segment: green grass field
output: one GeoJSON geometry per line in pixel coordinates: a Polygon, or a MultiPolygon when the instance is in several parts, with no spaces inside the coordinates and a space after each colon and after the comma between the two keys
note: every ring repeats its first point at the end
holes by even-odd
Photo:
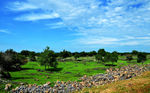
{"type": "Polygon", "coordinates": [[[43,84],[47,82],[48,81],[49,81],[53,82],[58,80],[65,81],[69,80],[73,81],[77,80],[81,77],[86,74],[87,75],[94,75],[100,73],[104,73],[106,68],[108,68],[101,64],[97,64],[96,62],[87,62],[86,64],[73,62],[59,62],[58,69],[54,70],[52,69],[54,68],[50,68],[50,69],[46,71],[44,70],[44,66],[40,66],[38,62],[28,62],[28,63],[22,66],[23,69],[25,69],[21,71],[11,72],[12,79],[10,80],[14,81],[25,82],[32,84],[36,83],[37,84],[43,84]],[[42,72],[38,72],[37,69],[40,69],[44,71],[42,72]]]}
{"type": "MultiPolygon", "coordinates": [[[[89,75],[94,75],[100,73],[104,73],[106,69],[110,67],[111,66],[105,66],[102,64],[95,62],[85,62],[87,63],[80,61],[82,62],[58,62],[58,68],[55,70],[52,68],[46,71],[43,69],[45,69],[43,65],[42,67],[38,62],[29,62],[26,64],[22,66],[23,70],[14,72],[10,72],[12,77],[11,80],[14,81],[20,82],[24,82],[32,84],[43,84],[47,82],[47,81],[54,82],[58,80],[62,81],[66,81],[68,80],[73,81],[77,80],[84,75],[91,76],[89,75]],[[40,72],[36,70],[39,69],[44,71],[42,72],[40,72]]],[[[116,64],[115,68],[130,64],[137,64],[133,59],[133,62],[131,63],[127,63],[126,61],[118,60],[118,62],[113,64],[116,64]]],[[[150,63],[150,60],[147,60],[144,64],[150,63]]],[[[107,62],[107,64],[111,64],[111,62],[107,62]]],[[[140,64],[141,66],[141,63],[137,63],[140,64]]]]}
{"type": "MultiPolygon", "coordinates": [[[[42,67],[38,62],[29,62],[21,67],[24,69],[20,71],[10,72],[10,73],[12,77],[11,80],[17,82],[21,82],[31,84],[36,84],[41,85],[39,84],[44,84],[49,81],[52,82],[56,82],[57,80],[64,81],[69,81],[67,80],[74,81],[78,81],[80,77],[82,77],[84,75],[90,76],[93,75],[100,73],[104,73],[107,68],[112,67],[110,66],[106,66],[103,64],[92,61],[91,62],[87,61],[87,62],[84,60],[90,60],[95,58],[93,57],[83,57],[79,59],[83,61],[78,62],[74,61],[70,62],[58,62],[58,66],[56,70],[52,69],[54,68],[49,68],[49,70],[43,70],[45,69],[43,65],[42,67]],[[38,71],[36,70],[39,69],[43,71],[44,72],[38,71]]],[[[118,68],[122,66],[124,66],[130,64],[137,64],[142,65],[141,63],[137,63],[135,59],[131,61],[133,62],[132,63],[128,63],[128,62],[121,60],[125,58],[120,56],[118,62],[113,64],[117,65],[112,68],[118,68]]],[[[146,64],[150,63],[150,59],[143,63],[146,64]]],[[[2,85],[1,89],[4,89],[4,85],[2,85]]],[[[112,64],[111,62],[107,62],[107,64],[112,64]]],[[[16,86],[15,84],[14,87],[16,86]]]]}

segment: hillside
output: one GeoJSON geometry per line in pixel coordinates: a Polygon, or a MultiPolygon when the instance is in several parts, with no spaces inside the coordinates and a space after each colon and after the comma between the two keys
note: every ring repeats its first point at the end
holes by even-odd
{"type": "Polygon", "coordinates": [[[141,75],[130,79],[128,80],[124,80],[118,81],[104,85],[96,87],[83,89],[82,91],[78,91],[78,93],[150,93],[150,71],[146,71],[148,72],[145,72],[141,75]]]}

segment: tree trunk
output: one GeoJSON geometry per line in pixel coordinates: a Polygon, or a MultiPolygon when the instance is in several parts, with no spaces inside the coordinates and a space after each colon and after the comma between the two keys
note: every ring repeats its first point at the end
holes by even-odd
{"type": "Polygon", "coordinates": [[[144,62],[142,60],[142,66],[144,62]]]}
{"type": "Polygon", "coordinates": [[[46,69],[46,63],[45,65],[45,71],[46,69]]]}

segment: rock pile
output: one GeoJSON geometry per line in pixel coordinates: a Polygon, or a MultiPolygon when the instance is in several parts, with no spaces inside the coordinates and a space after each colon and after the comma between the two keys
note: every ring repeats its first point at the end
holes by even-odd
{"type": "Polygon", "coordinates": [[[31,85],[32,84],[26,85],[21,85],[20,87],[16,87],[16,88],[10,91],[13,93],[68,93],[81,90],[81,89],[89,87],[102,85],[108,83],[114,82],[120,80],[124,80],[129,79],[136,76],[141,74],[142,72],[149,71],[150,69],[150,63],[149,65],[141,66],[136,65],[132,66],[130,65],[119,68],[112,69],[114,68],[107,69],[105,74],[99,74],[92,76],[88,76],[90,77],[86,76],[86,75],[80,78],[81,80],[81,82],[75,82],[77,81],[73,82],[69,81],[65,82],[61,81],[57,81],[53,87],[52,87],[49,85],[52,83],[48,82],[47,83],[43,85],[39,85],[39,86],[35,84],[31,85]]]}

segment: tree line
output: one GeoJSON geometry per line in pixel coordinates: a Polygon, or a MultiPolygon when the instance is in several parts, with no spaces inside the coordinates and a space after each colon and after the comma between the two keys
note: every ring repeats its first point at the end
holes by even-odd
{"type": "Polygon", "coordinates": [[[42,52],[38,52],[26,50],[22,50],[21,52],[17,52],[12,49],[9,49],[4,52],[0,52],[0,75],[2,75],[9,78],[10,76],[9,71],[17,70],[21,70],[21,65],[23,65],[29,61],[38,61],[40,64],[45,66],[45,70],[50,67],[54,67],[52,68],[56,69],[58,64],[57,59],[60,58],[64,60],[65,58],[70,57],[74,57],[75,61],[76,59],[76,62],[79,57],[94,56],[98,63],[112,62],[113,65],[113,63],[118,61],[118,56],[121,55],[121,56],[125,55],[127,61],[130,61],[134,58],[131,56],[136,55],[137,57],[137,62],[140,63],[140,62],[142,63],[147,60],[146,56],[150,53],[143,52],[139,52],[135,50],[134,50],[131,52],[120,53],[115,51],[113,52],[108,52],[103,49],[99,49],[98,51],[94,51],[86,52],[85,51],[79,52],[72,52],[65,50],[64,50],[60,52],[54,52],[54,51],[49,48],[51,47],[46,47],[42,52]]]}

